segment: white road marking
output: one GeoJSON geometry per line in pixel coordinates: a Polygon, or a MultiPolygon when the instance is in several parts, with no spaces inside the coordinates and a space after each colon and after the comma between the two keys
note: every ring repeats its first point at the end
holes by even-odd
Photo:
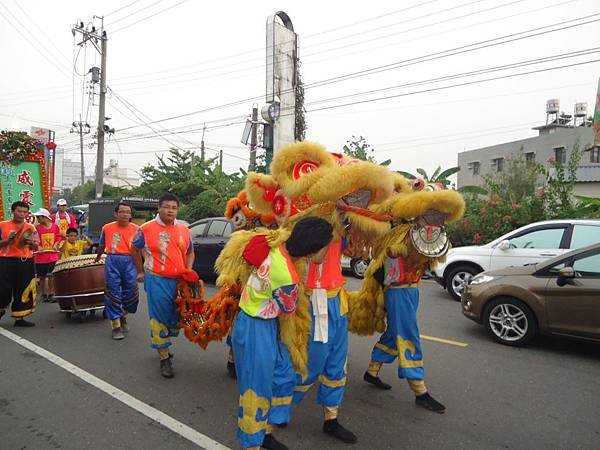
{"type": "Polygon", "coordinates": [[[202,448],[209,450],[230,450],[229,448],[171,417],[159,410],[143,402],[127,393],[56,355],[17,335],[0,326],[0,334],[67,371],[126,405],[160,424],[202,448]]]}

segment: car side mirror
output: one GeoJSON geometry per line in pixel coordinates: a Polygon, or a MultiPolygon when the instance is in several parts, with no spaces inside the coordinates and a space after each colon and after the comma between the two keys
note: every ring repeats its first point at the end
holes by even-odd
{"type": "Polygon", "coordinates": [[[498,246],[499,249],[505,251],[510,249],[510,242],[507,240],[503,240],[505,241],[501,241],[498,246]]]}
{"type": "Polygon", "coordinates": [[[575,272],[573,268],[571,267],[563,267],[565,268],[561,268],[558,272],[557,285],[562,287],[566,285],[569,281],[571,279],[575,278],[575,272]]]}

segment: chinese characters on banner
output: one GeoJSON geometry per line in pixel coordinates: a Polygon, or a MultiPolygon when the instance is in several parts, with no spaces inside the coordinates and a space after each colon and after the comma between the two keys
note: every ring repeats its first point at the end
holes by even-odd
{"type": "Polygon", "coordinates": [[[24,161],[14,164],[0,160],[0,184],[2,199],[2,208],[3,218],[7,219],[11,217],[10,207],[13,202],[20,201],[27,203],[32,211],[44,206],[44,196],[40,163],[36,161],[24,161]]]}

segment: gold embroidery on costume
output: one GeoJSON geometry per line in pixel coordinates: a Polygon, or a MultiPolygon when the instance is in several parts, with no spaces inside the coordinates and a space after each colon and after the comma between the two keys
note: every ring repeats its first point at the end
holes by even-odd
{"type": "Polygon", "coordinates": [[[408,349],[409,353],[409,357],[412,358],[415,356],[416,350],[415,344],[409,340],[405,340],[401,337],[397,335],[397,341],[398,355],[401,362],[401,367],[406,368],[410,368],[423,367],[423,360],[417,360],[407,359],[406,352],[408,349]]]}
{"type": "Polygon", "coordinates": [[[252,389],[248,389],[240,398],[239,404],[241,409],[242,415],[238,420],[238,425],[241,431],[247,434],[254,434],[267,429],[267,418],[270,405],[269,400],[266,398],[258,396],[252,389]]]}

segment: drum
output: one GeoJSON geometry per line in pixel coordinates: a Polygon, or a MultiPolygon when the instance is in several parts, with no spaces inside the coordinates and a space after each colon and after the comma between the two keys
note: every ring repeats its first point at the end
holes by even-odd
{"type": "Polygon", "coordinates": [[[61,312],[72,313],[77,313],[83,311],[95,311],[104,307],[104,273],[105,255],[99,262],[95,262],[96,254],[88,254],[59,260],[56,264],[53,273],[54,276],[55,298],[59,304],[61,312]]]}

